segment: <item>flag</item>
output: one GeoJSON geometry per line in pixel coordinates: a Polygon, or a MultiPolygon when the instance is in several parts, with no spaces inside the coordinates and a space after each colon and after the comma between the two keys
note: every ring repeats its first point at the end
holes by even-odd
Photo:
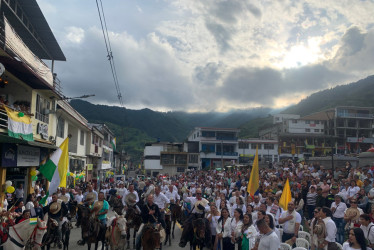
{"type": "Polygon", "coordinates": [[[256,146],[256,153],[253,164],[251,172],[250,178],[247,189],[247,192],[253,197],[259,187],[259,172],[258,153],[258,146],[256,146]]]}
{"type": "Polygon", "coordinates": [[[3,106],[5,109],[7,113],[8,119],[8,136],[13,137],[21,139],[28,141],[33,141],[33,130],[30,116],[25,115],[23,112],[14,111],[10,109],[5,106],[3,106]]]}
{"type": "Polygon", "coordinates": [[[40,202],[40,204],[45,204],[45,201],[49,195],[55,193],[58,187],[66,187],[66,177],[68,169],[69,158],[68,151],[69,138],[66,138],[57,150],[53,153],[45,164],[40,167],[39,172],[43,174],[50,183],[49,189],[46,195],[40,202]]]}
{"type": "Polygon", "coordinates": [[[111,143],[113,150],[116,150],[116,138],[113,138],[111,141],[111,143]]]}
{"type": "Polygon", "coordinates": [[[31,225],[36,224],[37,224],[37,218],[30,218],[29,220],[29,224],[33,224],[31,225]]]}
{"type": "Polygon", "coordinates": [[[289,182],[288,177],[287,180],[283,190],[282,193],[281,197],[279,201],[279,206],[286,210],[288,209],[288,203],[291,201],[292,197],[289,182]]]}

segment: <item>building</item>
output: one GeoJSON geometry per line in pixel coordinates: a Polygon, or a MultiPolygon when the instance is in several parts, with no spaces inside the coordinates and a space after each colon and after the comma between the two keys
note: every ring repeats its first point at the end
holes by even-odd
{"type": "Polygon", "coordinates": [[[258,153],[259,161],[263,164],[278,162],[279,158],[278,157],[278,140],[267,140],[255,138],[251,139],[239,139],[238,142],[239,164],[250,164],[254,157],[256,153],[256,148],[258,148],[258,153]]]}
{"type": "Polygon", "coordinates": [[[91,124],[87,124],[91,130],[89,136],[87,136],[87,144],[86,142],[87,148],[87,154],[86,175],[86,180],[89,181],[97,182],[98,172],[99,167],[101,163],[101,160],[103,152],[103,144],[104,136],[102,132],[96,127],[91,124]]]}
{"type": "Polygon", "coordinates": [[[187,169],[188,157],[188,153],[184,151],[184,143],[158,142],[154,143],[149,143],[145,144],[144,155],[144,169],[148,176],[156,176],[159,174],[165,174],[174,175],[178,173],[184,173],[187,169]]]}
{"type": "MultiPolygon", "coordinates": [[[[57,102],[57,108],[56,112],[57,116],[56,139],[56,145],[60,145],[69,136],[69,143],[68,147],[69,153],[69,166],[68,171],[77,174],[84,172],[86,170],[87,158],[87,138],[91,136],[91,131],[85,118],[73,108],[70,105],[66,100],[61,100],[57,102]]],[[[73,183],[73,179],[70,177],[70,183],[73,183]]]]}
{"type": "Polygon", "coordinates": [[[0,195],[4,194],[2,184],[7,180],[12,180],[15,186],[23,184],[27,193],[32,192],[33,183],[29,172],[37,167],[55,149],[56,121],[56,99],[62,98],[58,79],[53,72],[54,61],[66,61],[65,57],[37,3],[35,0],[27,1],[1,1],[0,36],[0,73],[0,148],[1,152],[0,185],[0,195]],[[32,136],[22,137],[8,132],[8,115],[4,107],[8,107],[11,111],[18,112],[18,117],[31,118],[32,136]],[[51,62],[52,67],[46,66],[47,61],[51,62]]]}
{"type": "MultiPolygon", "coordinates": [[[[238,162],[238,137],[240,130],[233,128],[220,128],[200,127],[196,127],[189,135],[187,139],[188,143],[192,145],[195,141],[195,149],[198,147],[199,156],[200,160],[199,165],[199,169],[213,169],[221,167],[221,168],[227,165],[232,165],[238,162]]],[[[192,152],[196,153],[196,149],[192,152]]]]}

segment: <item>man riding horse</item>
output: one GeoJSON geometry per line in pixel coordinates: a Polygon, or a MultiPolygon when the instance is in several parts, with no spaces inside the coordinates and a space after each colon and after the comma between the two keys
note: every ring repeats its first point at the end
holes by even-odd
{"type": "Polygon", "coordinates": [[[186,202],[190,202],[191,204],[192,209],[190,214],[188,218],[184,223],[183,231],[181,237],[179,245],[182,248],[186,246],[187,242],[190,237],[189,236],[194,233],[193,230],[192,222],[195,220],[200,219],[200,218],[204,220],[206,232],[205,233],[205,239],[206,247],[210,248],[211,241],[210,237],[211,235],[209,223],[204,217],[206,211],[210,209],[208,204],[209,204],[208,200],[202,198],[202,191],[200,188],[196,189],[196,197],[185,197],[184,200],[186,202]]]}
{"type": "Polygon", "coordinates": [[[44,213],[48,213],[49,217],[57,221],[58,223],[57,237],[58,239],[58,247],[62,249],[62,241],[61,243],[62,237],[61,232],[63,221],[63,217],[65,217],[68,213],[68,209],[66,205],[62,200],[58,199],[58,197],[56,193],[55,192],[52,196],[52,202],[43,209],[44,213]]]}
{"type": "Polygon", "coordinates": [[[161,214],[159,208],[154,202],[154,197],[151,193],[147,198],[147,202],[141,207],[141,214],[143,223],[140,228],[137,235],[136,242],[136,250],[140,250],[141,246],[140,241],[141,243],[141,239],[144,229],[144,225],[148,223],[152,224],[156,227],[159,227],[160,225],[161,214]]]}

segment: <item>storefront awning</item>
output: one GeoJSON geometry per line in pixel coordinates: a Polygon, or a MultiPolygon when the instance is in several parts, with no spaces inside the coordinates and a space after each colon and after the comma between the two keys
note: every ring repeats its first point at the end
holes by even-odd
{"type": "Polygon", "coordinates": [[[0,134],[0,143],[20,144],[29,145],[31,146],[44,148],[57,149],[58,147],[54,145],[46,143],[44,143],[33,141],[28,141],[12,137],[9,136],[5,134],[0,134]]]}

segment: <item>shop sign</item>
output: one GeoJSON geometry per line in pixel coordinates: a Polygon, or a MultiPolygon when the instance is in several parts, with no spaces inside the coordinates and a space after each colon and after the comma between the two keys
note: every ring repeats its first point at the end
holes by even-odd
{"type": "Polygon", "coordinates": [[[48,126],[47,124],[39,123],[38,122],[37,129],[37,134],[40,134],[42,138],[42,139],[47,140],[48,140],[48,126]]]}
{"type": "Polygon", "coordinates": [[[15,144],[3,144],[2,147],[1,161],[2,167],[13,167],[17,166],[17,148],[15,144]]]}
{"type": "Polygon", "coordinates": [[[38,166],[40,163],[40,148],[37,148],[19,145],[17,149],[17,166],[38,166]]]}
{"type": "Polygon", "coordinates": [[[111,162],[109,161],[102,161],[102,164],[101,169],[110,169],[111,167],[111,162]]]}
{"type": "Polygon", "coordinates": [[[87,164],[87,170],[93,170],[93,164],[87,164]]]}

